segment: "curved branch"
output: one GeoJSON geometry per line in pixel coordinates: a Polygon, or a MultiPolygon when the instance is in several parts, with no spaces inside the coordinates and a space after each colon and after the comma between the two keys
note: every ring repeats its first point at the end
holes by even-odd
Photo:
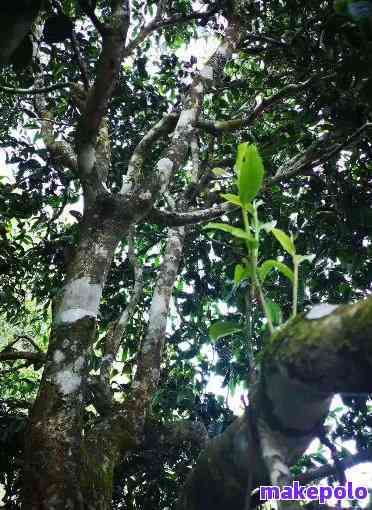
{"type": "Polygon", "coordinates": [[[163,225],[172,226],[182,226],[205,222],[218,217],[234,210],[237,206],[228,203],[224,203],[212,208],[195,210],[182,213],[178,213],[174,211],[166,211],[153,208],[146,219],[152,222],[163,225]]]}
{"type": "Polygon", "coordinates": [[[203,12],[194,12],[188,15],[176,14],[166,19],[161,20],[162,8],[162,1],[159,4],[159,9],[153,20],[141,28],[140,33],[131,41],[130,41],[125,50],[125,56],[129,56],[133,51],[136,48],[152,33],[165,27],[180,24],[199,19],[208,19],[217,13],[219,9],[213,9],[203,12]]]}
{"type": "Polygon", "coordinates": [[[296,94],[304,89],[313,82],[319,80],[324,80],[335,76],[335,73],[321,77],[315,75],[306,80],[306,81],[295,84],[288,84],[276,93],[269,97],[264,99],[245,117],[222,121],[212,121],[204,120],[198,121],[197,126],[201,129],[208,131],[215,135],[216,135],[224,131],[231,131],[236,129],[240,129],[250,124],[272,106],[280,101],[280,100],[288,98],[290,94],[296,94]]]}
{"type": "Polygon", "coordinates": [[[318,145],[312,146],[306,151],[295,157],[290,161],[279,168],[276,173],[275,176],[270,179],[269,183],[275,183],[284,179],[290,178],[302,173],[312,170],[315,167],[323,164],[336,155],[354,143],[364,131],[372,127],[372,122],[367,121],[343,141],[338,143],[334,143],[332,146],[322,150],[318,145]]]}
{"type": "Polygon", "coordinates": [[[159,138],[168,134],[174,129],[179,118],[179,114],[173,112],[166,115],[149,130],[136,147],[129,161],[127,174],[123,177],[123,181],[121,190],[121,194],[124,194],[133,190],[133,188],[139,181],[145,159],[149,157],[149,152],[154,144],[159,138]]]}
{"type": "Polygon", "coordinates": [[[63,82],[65,83],[60,83],[49,86],[37,88],[27,89],[20,88],[16,88],[0,85],[0,90],[7,93],[12,94],[16,94],[33,95],[42,94],[65,88],[73,87],[74,83],[72,82],[63,82]]]}
{"type": "Polygon", "coordinates": [[[98,32],[102,37],[107,33],[108,29],[108,28],[105,24],[100,21],[95,13],[95,9],[92,7],[92,3],[88,0],[78,0],[78,2],[84,12],[90,20],[98,32]]]}
{"type": "Polygon", "coordinates": [[[134,235],[133,230],[128,233],[128,258],[134,271],[134,284],[129,302],[126,307],[121,313],[118,319],[114,321],[110,324],[108,332],[104,340],[104,357],[102,358],[100,370],[100,377],[104,386],[109,386],[110,378],[111,368],[121,344],[124,332],[129,322],[132,318],[142,294],[144,281],[143,278],[143,268],[136,257],[134,247],[134,235]]]}
{"type": "Polygon", "coordinates": [[[27,360],[33,363],[35,362],[40,363],[45,361],[45,353],[38,353],[26,351],[2,351],[0,354],[0,362],[5,361],[11,361],[23,359],[27,360]]]}
{"type": "Polygon", "coordinates": [[[169,312],[170,301],[174,285],[178,275],[178,270],[182,257],[185,234],[185,228],[179,227],[169,230],[165,254],[157,278],[149,312],[149,321],[146,334],[141,343],[138,354],[137,369],[132,387],[133,391],[132,396],[133,407],[138,423],[144,422],[147,406],[151,399],[159,381],[162,358],[166,335],[166,329],[169,312]]]}
{"type": "Polygon", "coordinates": [[[102,34],[103,40],[102,50],[98,62],[95,82],[88,95],[85,107],[78,124],[77,137],[79,167],[82,175],[88,176],[91,172],[95,163],[95,144],[98,134],[101,122],[106,112],[109,101],[112,95],[119,72],[121,63],[124,56],[125,42],[130,22],[129,1],[127,0],[123,2],[112,2],[111,22],[109,27],[106,26],[102,34]]]}
{"type": "Polygon", "coordinates": [[[251,472],[254,487],[271,484],[280,486],[289,472],[288,466],[293,465],[304,452],[310,443],[318,434],[319,428],[327,416],[333,393],[342,392],[372,392],[372,298],[349,305],[336,307],[324,304],[317,305],[308,312],[297,317],[288,323],[273,336],[264,353],[260,374],[250,393],[250,407],[255,425],[255,440],[251,455],[247,432],[247,415],[239,418],[222,434],[211,441],[199,458],[186,483],[178,505],[178,510],[200,510],[204,508],[239,510],[243,509],[248,473],[251,472]]]}
{"type": "MultiPolygon", "coordinates": [[[[77,162],[76,157],[71,145],[65,141],[57,140],[57,136],[53,127],[54,119],[54,115],[48,106],[45,98],[42,94],[36,96],[34,101],[35,109],[40,118],[41,124],[41,132],[42,138],[49,152],[54,164],[59,168],[62,169],[66,167],[75,172],[77,171],[77,162]]],[[[43,86],[37,90],[44,90],[43,86]]]]}

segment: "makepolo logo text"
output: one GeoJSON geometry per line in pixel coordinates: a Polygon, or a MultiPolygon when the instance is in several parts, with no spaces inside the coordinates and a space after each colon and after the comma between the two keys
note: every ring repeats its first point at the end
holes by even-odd
{"type": "Polygon", "coordinates": [[[319,504],[323,504],[329,499],[334,498],[339,500],[346,499],[355,499],[360,500],[368,498],[368,489],[365,487],[357,486],[354,490],[352,482],[347,482],[345,486],[338,486],[334,487],[330,486],[301,486],[298,481],[294,481],[291,486],[285,486],[281,487],[275,486],[260,486],[259,491],[261,501],[272,500],[319,500],[319,504]]]}

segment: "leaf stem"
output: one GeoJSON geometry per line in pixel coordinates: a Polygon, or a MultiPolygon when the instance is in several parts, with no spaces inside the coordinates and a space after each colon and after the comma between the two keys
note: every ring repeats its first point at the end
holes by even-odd
{"type": "MultiPolygon", "coordinates": [[[[253,204],[253,220],[254,234],[256,243],[255,247],[251,248],[248,240],[246,241],[247,249],[251,261],[252,269],[252,275],[253,283],[256,288],[258,292],[260,304],[263,310],[265,316],[267,320],[269,329],[271,336],[274,332],[274,329],[263,291],[259,278],[257,270],[258,261],[259,241],[259,225],[257,207],[253,204]]],[[[244,207],[242,210],[243,218],[245,230],[250,235],[249,224],[249,220],[247,211],[244,207]]]]}
{"type": "Polygon", "coordinates": [[[299,267],[299,263],[295,254],[293,257],[294,274],[293,291],[292,314],[294,318],[297,314],[298,298],[298,291],[299,267]]]}

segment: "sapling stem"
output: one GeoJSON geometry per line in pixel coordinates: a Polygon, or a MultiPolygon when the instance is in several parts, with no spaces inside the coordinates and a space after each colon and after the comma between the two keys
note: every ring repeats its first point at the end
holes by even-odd
{"type": "MultiPolygon", "coordinates": [[[[252,248],[251,247],[248,240],[246,240],[247,251],[251,262],[252,270],[252,277],[253,283],[256,288],[258,292],[259,300],[265,316],[267,320],[269,329],[271,336],[274,332],[274,329],[261,284],[259,280],[257,269],[258,260],[259,240],[259,227],[257,207],[253,204],[253,219],[254,235],[256,243],[256,246],[252,248]]],[[[247,210],[244,208],[242,208],[242,212],[245,230],[250,235],[250,230],[248,214],[247,210]]]]}
{"type": "Polygon", "coordinates": [[[293,290],[293,295],[292,314],[294,318],[297,314],[298,298],[298,288],[299,268],[299,263],[297,259],[296,255],[294,255],[293,258],[294,275],[293,290]]]}

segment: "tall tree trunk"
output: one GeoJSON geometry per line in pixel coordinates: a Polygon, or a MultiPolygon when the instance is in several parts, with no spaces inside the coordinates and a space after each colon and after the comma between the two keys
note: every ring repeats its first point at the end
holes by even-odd
{"type": "Polygon", "coordinates": [[[119,238],[114,228],[102,219],[102,225],[98,214],[92,221],[86,217],[82,226],[81,239],[68,269],[65,283],[56,304],[47,359],[38,395],[31,414],[29,431],[27,436],[26,463],[24,478],[23,508],[33,510],[51,510],[84,509],[84,501],[79,483],[81,455],[82,423],[87,377],[92,345],[95,334],[95,323],[102,291],[114,252],[119,238]]]}

